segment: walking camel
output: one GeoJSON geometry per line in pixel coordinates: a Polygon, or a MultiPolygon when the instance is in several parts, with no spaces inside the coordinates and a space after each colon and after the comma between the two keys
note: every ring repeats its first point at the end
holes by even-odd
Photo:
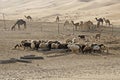
{"type": "Polygon", "coordinates": [[[109,25],[110,27],[111,23],[110,25],[110,20],[108,19],[103,18],[104,22],[105,20],[106,26],[109,25]]]}
{"type": "Polygon", "coordinates": [[[97,19],[99,18],[95,18],[97,22],[97,27],[101,26],[100,25],[101,22],[103,26],[103,19],[101,18],[97,19]]]}
{"type": "Polygon", "coordinates": [[[78,26],[79,28],[79,23],[74,23],[74,21],[72,21],[70,22],[74,25],[75,29],[76,31],[78,26]]]}
{"type": "Polygon", "coordinates": [[[20,30],[20,26],[23,25],[24,25],[24,29],[26,29],[26,21],[22,20],[24,19],[21,19],[17,20],[17,21],[11,28],[11,30],[15,30],[16,25],[18,25],[18,29],[20,30]]]}
{"type": "Polygon", "coordinates": [[[32,17],[30,16],[23,16],[30,21],[32,21],[32,17]]]}

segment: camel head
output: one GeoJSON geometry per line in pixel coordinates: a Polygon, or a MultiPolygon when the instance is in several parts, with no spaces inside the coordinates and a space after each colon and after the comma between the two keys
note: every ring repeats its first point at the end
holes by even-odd
{"type": "Polygon", "coordinates": [[[83,24],[83,21],[81,21],[80,24],[83,24]]]}
{"type": "Polygon", "coordinates": [[[97,18],[94,19],[99,20],[97,18]]]}
{"type": "Polygon", "coordinates": [[[25,18],[28,18],[26,17],[28,16],[24,15],[25,18]]]}

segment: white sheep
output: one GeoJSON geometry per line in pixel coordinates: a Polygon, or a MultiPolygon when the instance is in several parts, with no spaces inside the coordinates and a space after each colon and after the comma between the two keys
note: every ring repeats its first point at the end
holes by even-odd
{"type": "Polygon", "coordinates": [[[73,43],[69,43],[67,47],[73,52],[71,53],[79,53],[80,47],[77,45],[73,43]]]}
{"type": "Polygon", "coordinates": [[[57,49],[59,45],[56,43],[52,43],[51,46],[52,49],[57,49]]]}
{"type": "Polygon", "coordinates": [[[47,47],[47,43],[43,42],[38,46],[41,48],[46,48],[47,47]]]}

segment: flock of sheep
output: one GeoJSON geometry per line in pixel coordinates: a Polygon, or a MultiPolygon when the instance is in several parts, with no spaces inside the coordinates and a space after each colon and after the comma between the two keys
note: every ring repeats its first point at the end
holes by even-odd
{"type": "MultiPolygon", "coordinates": [[[[25,51],[25,49],[38,50],[43,50],[48,51],[56,49],[61,49],[66,51],[67,52],[69,51],[70,52],[78,54],[81,53],[85,54],[90,53],[97,53],[95,52],[100,53],[106,52],[108,53],[109,48],[103,44],[101,43],[102,44],[94,43],[88,43],[90,42],[86,39],[86,35],[78,35],[77,38],[68,39],[64,42],[59,41],[55,40],[22,40],[18,45],[17,43],[14,47],[15,49],[19,48],[23,48],[25,51]]],[[[96,34],[95,38],[98,39],[96,38],[100,38],[100,34],[96,34]]]]}

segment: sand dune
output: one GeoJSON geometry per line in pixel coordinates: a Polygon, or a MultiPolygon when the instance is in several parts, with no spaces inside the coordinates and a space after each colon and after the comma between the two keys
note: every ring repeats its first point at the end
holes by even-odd
{"type": "Polygon", "coordinates": [[[55,20],[56,14],[62,15],[61,16],[61,20],[63,20],[64,22],[65,18],[63,17],[70,15],[68,16],[73,18],[71,19],[78,21],[83,20],[87,20],[91,18],[92,20],[95,17],[105,17],[110,18],[113,22],[114,23],[119,24],[119,21],[118,23],[120,16],[119,17],[120,11],[120,0],[33,0],[35,1],[31,0],[0,0],[0,12],[2,12],[6,13],[6,18],[9,19],[13,19],[24,18],[24,15],[30,15],[35,19],[36,19],[42,18],[43,21],[51,21],[55,20]],[[73,16],[81,16],[77,18],[77,19],[73,16]],[[116,15],[117,14],[119,15],[116,15]]]}

